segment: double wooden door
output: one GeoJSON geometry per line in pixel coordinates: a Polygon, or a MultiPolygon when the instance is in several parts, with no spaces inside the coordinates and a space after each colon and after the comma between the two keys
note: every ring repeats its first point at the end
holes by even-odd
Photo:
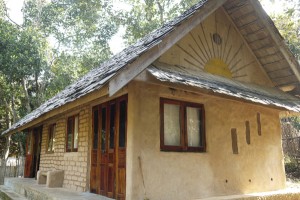
{"type": "Polygon", "coordinates": [[[40,157],[41,148],[42,132],[42,126],[36,128],[28,130],[26,140],[26,156],[24,173],[24,177],[27,178],[32,178],[36,177],[37,173],[38,169],[39,171],[40,157]]]}
{"type": "Polygon", "coordinates": [[[112,198],[123,200],[125,199],[126,181],[126,150],[127,116],[127,95],[114,100],[93,107],[93,124],[92,122],[93,137],[91,157],[91,180],[90,184],[91,192],[112,198]]]}

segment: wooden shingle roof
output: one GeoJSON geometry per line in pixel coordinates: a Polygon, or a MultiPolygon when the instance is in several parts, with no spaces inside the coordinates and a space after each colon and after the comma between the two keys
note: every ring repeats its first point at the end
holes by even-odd
{"type": "Polygon", "coordinates": [[[120,83],[116,90],[125,85],[143,70],[147,68],[150,64],[202,21],[209,15],[222,5],[226,11],[243,35],[259,61],[265,69],[277,87],[285,84],[298,83],[300,79],[298,79],[299,67],[293,56],[287,57],[291,55],[286,46],[278,43],[279,39],[274,38],[274,34],[281,37],[273,23],[266,26],[266,14],[263,9],[254,12],[252,6],[261,5],[255,0],[203,0],[193,6],[181,15],[144,37],[135,44],[130,46],[81,78],[47,101],[38,108],[27,115],[1,134],[3,135],[21,130],[24,126],[51,111],[59,108],[84,96],[103,87],[104,85],[109,84],[111,91],[111,82],[115,81],[116,84],[120,83]],[[247,19],[243,12],[238,10],[242,10],[249,11],[249,18],[255,18],[258,23],[261,23],[257,29],[249,25],[255,22],[242,20],[241,16],[247,19]],[[284,70],[286,66],[288,71],[286,74],[291,81],[280,80],[276,70],[284,70]],[[139,68],[135,73],[131,73],[128,80],[124,81],[123,73],[135,67],[139,68]],[[276,56],[276,62],[270,63],[268,61],[272,56],[276,56]],[[264,39],[272,41],[269,46],[264,43],[264,39]],[[268,34],[269,38],[263,38],[264,34],[268,34]],[[272,43],[274,46],[269,47],[272,43]],[[264,26],[268,27],[264,30],[264,26]]]}
{"type": "Polygon", "coordinates": [[[254,84],[249,83],[245,83],[215,75],[203,72],[192,73],[180,68],[179,66],[167,66],[163,64],[154,64],[147,68],[147,69],[154,77],[160,81],[180,84],[198,88],[208,90],[214,93],[239,99],[242,99],[247,101],[269,106],[272,106],[296,112],[300,112],[300,99],[282,91],[275,88],[266,87],[254,84]]]}

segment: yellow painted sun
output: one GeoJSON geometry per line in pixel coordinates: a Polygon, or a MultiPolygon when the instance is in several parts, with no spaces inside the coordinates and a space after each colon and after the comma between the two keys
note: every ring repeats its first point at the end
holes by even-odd
{"type": "Polygon", "coordinates": [[[232,78],[232,74],[230,70],[228,65],[223,61],[220,59],[216,58],[212,58],[205,64],[204,69],[205,71],[210,73],[213,74],[221,76],[228,78],[232,78]]]}

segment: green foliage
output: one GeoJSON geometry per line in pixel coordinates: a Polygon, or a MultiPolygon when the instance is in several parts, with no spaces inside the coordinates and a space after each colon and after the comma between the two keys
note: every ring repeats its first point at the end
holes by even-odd
{"type": "Polygon", "coordinates": [[[124,11],[118,16],[120,24],[126,27],[126,32],[124,38],[127,44],[130,44],[134,42],[138,39],[141,38],[147,34],[163,25],[164,23],[177,16],[200,0],[182,0],[178,2],[180,3],[175,3],[171,0],[125,0],[123,1],[131,5],[131,9],[128,11],[124,11]]]}
{"type": "Polygon", "coordinates": [[[3,155],[5,151],[6,143],[6,138],[4,137],[0,137],[0,159],[3,158],[4,155],[3,155]]]}
{"type": "Polygon", "coordinates": [[[298,171],[298,164],[296,159],[288,156],[285,156],[284,160],[285,168],[286,173],[292,173],[298,171]]]}
{"type": "MultiPolygon", "coordinates": [[[[297,4],[299,4],[300,3],[296,3],[293,8],[292,8],[285,10],[284,14],[272,16],[273,19],[276,25],[286,42],[288,46],[291,51],[296,57],[299,61],[300,57],[300,19],[299,12],[297,4]]],[[[289,3],[293,3],[292,1],[289,3]]]]}
{"type": "Polygon", "coordinates": [[[8,103],[13,97],[17,101],[23,102],[25,97],[29,95],[30,99],[26,99],[30,105],[27,111],[37,107],[40,103],[41,96],[38,94],[42,94],[39,90],[41,79],[47,79],[45,71],[47,66],[46,55],[45,49],[47,44],[33,28],[29,27],[25,29],[21,29],[7,21],[0,19],[0,76],[2,81],[0,93],[5,94],[0,97],[0,101],[8,103]],[[28,90],[24,92],[22,86],[23,82],[28,90]]]}

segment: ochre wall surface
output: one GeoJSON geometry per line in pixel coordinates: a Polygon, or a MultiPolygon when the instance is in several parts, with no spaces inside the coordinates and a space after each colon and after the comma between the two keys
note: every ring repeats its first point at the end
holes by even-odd
{"type": "Polygon", "coordinates": [[[64,178],[63,187],[72,189],[74,191],[86,191],[88,182],[87,177],[89,177],[88,170],[88,158],[89,154],[88,150],[89,122],[91,114],[90,106],[86,106],[63,115],[61,115],[54,120],[48,121],[43,124],[43,131],[41,149],[40,170],[64,170],[64,178]],[[79,131],[78,152],[66,152],[65,148],[66,148],[65,142],[66,138],[66,131],[67,127],[66,123],[69,116],[76,115],[74,114],[79,114],[79,131]],[[54,153],[46,153],[46,146],[49,128],[49,124],[50,125],[54,123],[56,123],[55,148],[54,153]]]}
{"type": "Polygon", "coordinates": [[[285,185],[285,177],[281,144],[281,136],[279,118],[277,110],[248,103],[225,99],[204,94],[171,89],[161,86],[147,84],[143,82],[131,82],[128,88],[128,125],[127,148],[127,199],[136,199],[165,200],[170,199],[174,200],[193,199],[222,195],[241,194],[282,189],[285,185]],[[160,120],[159,107],[160,97],[204,104],[205,110],[206,140],[207,148],[205,153],[185,153],[160,151],[160,120]],[[237,128],[238,154],[233,154],[232,148],[231,133],[232,128],[237,128]],[[250,122],[250,145],[246,141],[246,121],[250,122]],[[257,113],[260,113],[262,135],[258,136],[257,113]]]}

